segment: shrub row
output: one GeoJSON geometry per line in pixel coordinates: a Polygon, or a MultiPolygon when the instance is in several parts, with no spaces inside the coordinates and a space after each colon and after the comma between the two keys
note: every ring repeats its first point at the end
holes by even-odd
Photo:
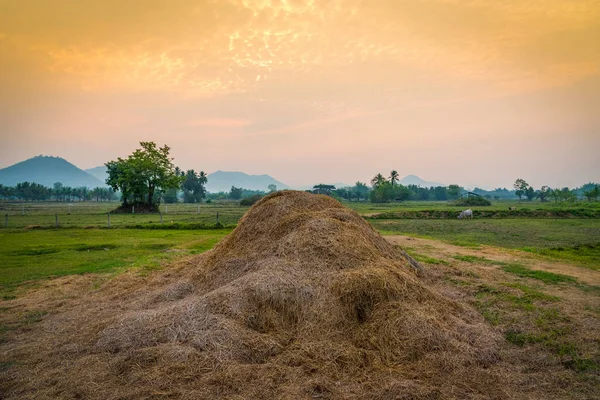
{"type": "MultiPolygon", "coordinates": [[[[525,209],[521,210],[491,210],[487,211],[473,210],[474,218],[573,218],[600,218],[600,211],[596,210],[577,209],[567,210],[530,210],[525,209]]],[[[451,219],[459,217],[460,211],[424,210],[419,211],[409,211],[387,212],[371,215],[364,218],[371,219],[451,219]]]]}

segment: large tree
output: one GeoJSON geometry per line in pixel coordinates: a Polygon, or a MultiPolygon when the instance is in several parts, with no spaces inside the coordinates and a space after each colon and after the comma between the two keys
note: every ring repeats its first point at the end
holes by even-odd
{"type": "Polygon", "coordinates": [[[542,187],[537,193],[537,195],[541,202],[546,202],[551,193],[551,191],[552,189],[547,186],[542,186],[542,187]]]}
{"type": "Polygon", "coordinates": [[[115,161],[106,162],[108,176],[106,183],[115,190],[122,191],[122,209],[128,209],[136,205],[139,211],[146,211],[157,212],[160,201],[160,196],[165,190],[178,188],[181,182],[181,177],[176,173],[170,153],[170,148],[166,145],[159,147],[153,142],[140,142],[141,148],[136,150],[125,159],[119,158],[115,161]]]}
{"type": "Polygon", "coordinates": [[[520,178],[515,181],[515,182],[513,186],[515,190],[515,193],[519,198],[520,201],[522,197],[525,193],[529,185],[526,181],[520,178]]]}
{"type": "Polygon", "coordinates": [[[241,199],[243,193],[243,189],[242,188],[238,188],[234,186],[232,186],[229,194],[229,198],[234,199],[232,200],[237,200],[241,199]]]}
{"type": "Polygon", "coordinates": [[[396,170],[392,170],[390,173],[390,175],[389,180],[392,186],[392,188],[399,179],[399,175],[397,171],[396,170]]]}
{"type": "Polygon", "coordinates": [[[185,173],[184,180],[181,187],[184,193],[184,203],[197,203],[201,202],[206,195],[206,191],[205,186],[208,180],[206,174],[202,171],[199,173],[195,172],[193,169],[189,170],[185,173]]]}
{"type": "Polygon", "coordinates": [[[448,191],[447,189],[448,196],[450,196],[452,198],[456,198],[461,194],[462,190],[462,189],[459,185],[455,184],[453,184],[448,186],[448,191]]]}
{"type": "Polygon", "coordinates": [[[589,200],[587,201],[597,200],[597,199],[600,195],[600,186],[596,185],[594,185],[596,186],[592,189],[587,190],[583,192],[583,195],[589,200]]]}
{"type": "Polygon", "coordinates": [[[354,193],[358,200],[362,198],[368,199],[367,198],[369,193],[369,189],[366,183],[361,182],[357,180],[354,187],[352,188],[354,193]]]}
{"type": "Polygon", "coordinates": [[[336,189],[335,185],[323,184],[318,184],[313,186],[313,191],[318,194],[327,194],[327,195],[331,194],[331,191],[336,189]]]}
{"type": "Polygon", "coordinates": [[[374,189],[382,185],[387,182],[384,176],[380,173],[379,173],[371,180],[371,184],[374,189]]]}
{"type": "Polygon", "coordinates": [[[534,188],[530,186],[529,186],[524,190],[524,194],[530,202],[531,201],[537,196],[537,194],[534,188]]]}

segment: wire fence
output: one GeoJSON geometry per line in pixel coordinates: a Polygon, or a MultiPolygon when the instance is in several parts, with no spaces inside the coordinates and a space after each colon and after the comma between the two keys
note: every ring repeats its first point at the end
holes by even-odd
{"type": "Polygon", "coordinates": [[[1,228],[18,228],[81,227],[85,228],[104,227],[156,227],[181,224],[198,226],[235,225],[248,208],[234,203],[222,204],[161,204],[159,213],[143,214],[136,214],[135,209],[130,213],[113,213],[120,203],[113,202],[83,202],[81,203],[0,203],[1,228]]]}

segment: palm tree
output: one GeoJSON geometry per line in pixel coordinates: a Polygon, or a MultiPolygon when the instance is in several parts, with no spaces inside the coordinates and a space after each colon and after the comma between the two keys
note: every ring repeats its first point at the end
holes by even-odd
{"type": "Polygon", "coordinates": [[[375,188],[381,185],[386,182],[386,180],[381,173],[380,173],[376,175],[371,181],[372,186],[375,188]]]}
{"type": "Polygon", "coordinates": [[[392,170],[389,177],[392,188],[394,185],[396,181],[397,183],[399,175],[397,171],[396,170],[392,170]]]}

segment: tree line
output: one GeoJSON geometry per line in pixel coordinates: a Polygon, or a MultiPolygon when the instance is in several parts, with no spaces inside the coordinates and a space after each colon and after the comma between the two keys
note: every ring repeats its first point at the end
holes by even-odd
{"type": "Polygon", "coordinates": [[[351,201],[369,200],[374,203],[381,203],[395,201],[417,200],[426,201],[443,201],[457,198],[465,190],[457,185],[430,187],[423,187],[416,185],[403,185],[398,183],[399,179],[398,171],[392,170],[388,178],[380,173],[374,176],[370,183],[370,188],[366,183],[358,181],[354,186],[341,188],[336,189],[333,185],[320,184],[313,187],[313,192],[316,193],[328,194],[351,201]]]}
{"type": "MultiPolygon", "coordinates": [[[[32,200],[79,201],[90,200],[103,201],[114,200],[119,192],[122,202],[120,209],[127,211],[134,207],[139,211],[157,211],[161,201],[168,203],[178,202],[181,197],[184,203],[198,203],[207,197],[209,202],[214,199],[227,199],[238,200],[246,198],[258,199],[267,193],[232,186],[230,191],[210,194],[206,192],[207,176],[203,171],[197,172],[192,169],[185,172],[174,165],[167,144],[160,148],[153,142],[140,142],[141,147],[126,158],[121,158],[106,163],[108,177],[106,181],[108,188],[98,187],[91,190],[84,186],[74,188],[65,186],[57,181],[52,189],[36,183],[22,182],[13,187],[0,185],[0,199],[32,200]]],[[[351,201],[369,200],[374,203],[411,200],[432,201],[442,201],[456,199],[465,193],[464,188],[457,185],[426,187],[399,184],[399,173],[393,169],[387,177],[379,173],[372,178],[370,188],[366,183],[358,181],[354,186],[341,188],[322,183],[314,186],[312,192],[330,195],[351,201]]],[[[520,178],[514,182],[514,192],[502,187],[489,191],[476,188],[471,192],[490,199],[515,198],[533,200],[537,198],[541,201],[573,201],[583,196],[590,201],[596,201],[600,196],[600,188],[598,184],[588,183],[577,189],[541,187],[537,190],[520,178]]],[[[277,190],[276,185],[268,185],[269,193],[277,190]]]]}
{"type": "Polygon", "coordinates": [[[46,201],[50,200],[67,202],[96,200],[97,201],[106,201],[117,200],[118,196],[113,189],[105,187],[98,187],[91,189],[85,186],[75,187],[64,186],[61,182],[57,182],[50,188],[37,183],[27,182],[23,182],[13,186],[5,186],[0,183],[0,198],[7,200],[32,201],[46,201]]]}
{"type": "MultiPolygon", "coordinates": [[[[379,173],[372,178],[370,187],[365,183],[356,181],[355,186],[338,188],[332,185],[322,184],[315,185],[311,191],[315,193],[325,194],[350,201],[369,200],[374,203],[382,203],[396,201],[440,201],[455,200],[467,192],[464,187],[458,185],[422,187],[417,185],[403,185],[398,183],[399,179],[397,171],[393,170],[387,177],[379,173]]],[[[588,183],[576,189],[571,189],[567,187],[551,189],[548,185],[536,190],[523,179],[516,179],[513,191],[506,188],[497,188],[493,190],[487,190],[476,188],[469,192],[491,200],[523,198],[531,201],[537,199],[543,202],[552,200],[556,202],[567,201],[575,201],[580,198],[584,198],[590,201],[597,201],[600,197],[600,185],[593,183],[588,183]]]]}
{"type": "Polygon", "coordinates": [[[536,190],[523,179],[519,178],[515,182],[513,186],[515,190],[514,193],[521,201],[525,197],[528,201],[532,201],[537,198],[542,202],[553,200],[554,202],[571,201],[575,201],[580,197],[585,198],[589,201],[597,201],[600,196],[600,185],[593,183],[588,183],[577,189],[571,189],[567,187],[559,188],[552,188],[548,186],[542,186],[540,189],[536,190]]]}

